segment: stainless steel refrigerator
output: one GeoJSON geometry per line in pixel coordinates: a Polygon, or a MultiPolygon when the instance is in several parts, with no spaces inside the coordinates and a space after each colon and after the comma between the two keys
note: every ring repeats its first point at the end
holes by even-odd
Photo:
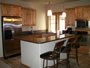
{"type": "Polygon", "coordinates": [[[3,49],[3,54],[4,58],[8,58],[13,57],[19,55],[20,55],[20,40],[15,37],[19,37],[21,35],[22,31],[22,18],[17,16],[2,16],[2,35],[3,49]]]}

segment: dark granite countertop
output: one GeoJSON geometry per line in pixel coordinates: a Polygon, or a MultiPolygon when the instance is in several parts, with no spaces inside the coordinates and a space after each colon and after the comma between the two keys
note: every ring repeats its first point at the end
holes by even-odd
{"type": "Polygon", "coordinates": [[[68,34],[64,34],[58,36],[58,38],[56,34],[35,34],[31,35],[28,35],[15,37],[18,39],[29,42],[36,43],[40,44],[43,43],[49,42],[61,39],[68,38],[73,36],[75,35],[68,34]]]}

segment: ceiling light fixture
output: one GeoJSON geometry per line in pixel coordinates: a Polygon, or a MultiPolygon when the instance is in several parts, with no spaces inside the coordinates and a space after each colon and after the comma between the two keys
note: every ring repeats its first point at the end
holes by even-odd
{"type": "Polygon", "coordinates": [[[48,5],[49,7],[49,8],[47,12],[47,16],[52,16],[52,10],[50,8],[50,0],[48,5]]]}
{"type": "Polygon", "coordinates": [[[66,12],[63,12],[62,15],[64,17],[66,17],[66,12]]]}
{"type": "MultiPolygon", "coordinates": [[[[64,17],[66,17],[66,12],[63,12],[62,15],[64,17]]],[[[64,2],[66,1],[63,0],[63,9],[65,9],[64,6],[64,2]]]]}

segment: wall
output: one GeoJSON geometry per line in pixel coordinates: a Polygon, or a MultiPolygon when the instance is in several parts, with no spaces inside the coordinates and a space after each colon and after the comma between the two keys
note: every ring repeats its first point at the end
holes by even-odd
{"type": "MultiPolygon", "coordinates": [[[[3,55],[2,44],[2,38],[1,27],[1,5],[0,7],[0,57],[4,56],[3,55]]],[[[0,1],[1,3],[1,0],[0,1]]]]}

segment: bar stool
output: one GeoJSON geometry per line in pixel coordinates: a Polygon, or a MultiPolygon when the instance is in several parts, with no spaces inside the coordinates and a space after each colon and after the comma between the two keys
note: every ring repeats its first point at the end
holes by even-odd
{"type": "MultiPolygon", "coordinates": [[[[66,47],[63,47],[63,44],[64,44],[65,40],[56,43],[55,47],[55,46],[53,51],[49,51],[40,55],[40,58],[42,58],[43,59],[43,68],[45,67],[44,64],[45,64],[45,60],[46,60],[46,68],[48,68],[48,60],[53,60],[53,63],[54,63],[54,68],[58,68],[58,63],[60,59],[60,53],[62,53],[62,52],[65,53],[65,52],[68,53],[68,51],[71,51],[68,48],[66,49],[66,47]],[[56,61],[56,66],[55,66],[55,61],[56,61]],[[67,50],[69,50],[67,51],[67,50]]],[[[68,60],[67,60],[67,63],[69,63],[69,54],[67,54],[67,58],[68,60]]],[[[64,60],[65,60],[65,59],[64,60]]],[[[68,67],[67,68],[68,68],[68,67]]]]}
{"type": "Polygon", "coordinates": [[[76,61],[79,67],[78,53],[78,48],[80,48],[79,41],[79,39],[82,37],[79,36],[74,37],[70,38],[68,42],[68,46],[75,49],[75,55],[76,61]]]}

